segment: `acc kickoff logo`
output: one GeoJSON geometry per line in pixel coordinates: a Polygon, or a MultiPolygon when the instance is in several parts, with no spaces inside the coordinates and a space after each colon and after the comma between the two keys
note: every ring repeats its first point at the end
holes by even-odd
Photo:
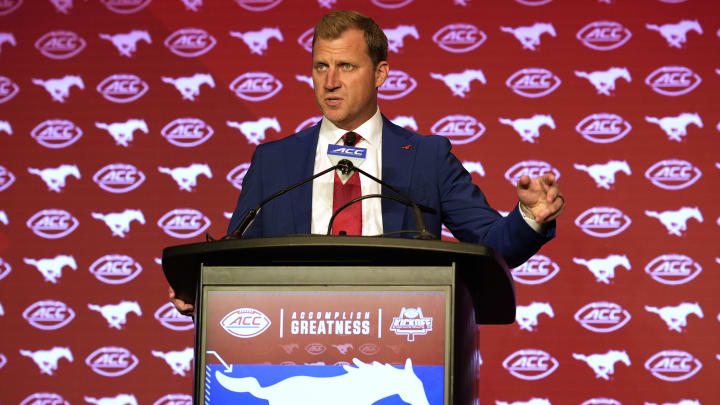
{"type": "Polygon", "coordinates": [[[184,28],[176,31],[165,39],[164,45],[173,53],[179,56],[188,58],[200,56],[208,52],[214,47],[217,42],[215,38],[204,30],[196,28],[184,28]]]}
{"type": "Polygon", "coordinates": [[[574,318],[580,325],[586,329],[599,333],[608,333],[619,329],[629,322],[631,316],[629,312],[616,303],[606,302],[594,302],[586,305],[575,313],[574,318]]]}
{"type": "Polygon", "coordinates": [[[560,177],[560,172],[548,163],[543,161],[529,160],[518,162],[507,170],[504,175],[507,180],[514,186],[516,186],[519,180],[524,174],[532,178],[539,177],[546,173],[550,173],[554,174],[556,182],[560,177]]]}
{"type": "Polygon", "coordinates": [[[433,35],[433,41],[441,48],[449,52],[456,53],[463,53],[471,51],[483,44],[487,38],[487,35],[472,24],[457,23],[448,25],[442,28],[433,35]]]}
{"type": "Polygon", "coordinates": [[[21,405],[71,405],[63,397],[56,393],[37,392],[26,397],[20,404],[21,405]]]}
{"type": "Polygon", "coordinates": [[[700,169],[688,161],[676,159],[668,159],[656,163],[646,170],[645,177],[655,186],[668,190],[678,190],[686,188],[695,183],[702,175],[700,169]]]}
{"type": "Polygon", "coordinates": [[[533,285],[545,283],[555,276],[560,270],[559,265],[547,257],[539,254],[536,254],[520,266],[512,269],[511,273],[515,281],[522,284],[533,285]]]}
{"type": "Polygon", "coordinates": [[[390,72],[382,86],[378,90],[378,97],[382,99],[398,99],[404,97],[414,90],[417,86],[416,80],[403,71],[394,70],[390,72]]]}
{"type": "Polygon", "coordinates": [[[149,5],[152,0],[100,0],[100,3],[104,5],[108,9],[113,12],[120,14],[131,14],[139,11],[149,5]]]}
{"type": "Polygon", "coordinates": [[[280,91],[283,87],[282,83],[271,74],[264,72],[248,72],[235,78],[228,88],[238,97],[250,101],[256,102],[268,99],[272,97],[280,91]]]}
{"type": "Polygon", "coordinates": [[[685,284],[697,277],[701,273],[702,269],[700,264],[690,257],[680,254],[664,254],[655,258],[646,265],[645,270],[654,280],[660,283],[670,285],[678,285],[685,284]]]}
{"type": "Polygon", "coordinates": [[[54,149],[64,148],[73,144],[83,135],[83,130],[69,120],[59,119],[50,119],[42,122],[33,128],[31,132],[31,137],[42,146],[54,149]]]}
{"type": "Polygon", "coordinates": [[[93,177],[93,181],[104,190],[113,193],[125,193],[133,190],[142,184],[145,179],[145,174],[130,164],[117,163],[107,165],[96,172],[93,177]]]}
{"type": "Polygon", "coordinates": [[[622,232],[630,226],[631,222],[630,218],[617,208],[611,207],[593,207],[580,214],[575,220],[575,224],[584,232],[592,236],[603,238],[614,236],[622,232]]]}
{"type": "Polygon", "coordinates": [[[701,77],[687,67],[677,66],[664,66],[654,71],[646,78],[645,83],[653,89],[657,93],[668,96],[678,96],[686,94],[695,89],[702,81],[701,77]]]}
{"type": "Polygon", "coordinates": [[[238,308],[229,313],[220,321],[220,325],[229,333],[234,336],[242,338],[251,338],[259,335],[268,329],[271,324],[270,320],[264,313],[252,308],[238,308]]]}
{"type": "Polygon", "coordinates": [[[702,363],[690,353],[679,350],[665,350],[655,354],[645,362],[645,368],[658,378],[667,381],[675,382],[685,380],[690,378],[698,372],[702,367],[702,363]]]}
{"type": "Polygon", "coordinates": [[[45,330],[54,330],[59,329],[67,325],[75,316],[75,312],[64,303],[60,301],[48,300],[38,301],[26,308],[22,315],[25,320],[32,326],[38,329],[45,330]]]}
{"type": "Polygon", "coordinates": [[[280,4],[283,0],[235,0],[241,7],[247,10],[252,11],[265,11],[270,9],[280,4]]]}
{"type": "Polygon", "coordinates": [[[202,120],[197,118],[178,118],[167,124],[161,131],[161,135],[167,139],[170,143],[176,146],[190,148],[201,144],[208,140],[214,133],[212,127],[207,124],[202,120]]]}
{"type": "Polygon", "coordinates": [[[486,129],[484,125],[472,116],[464,115],[448,115],[435,123],[431,128],[432,133],[448,138],[453,145],[462,144],[466,144],[471,142],[482,136],[486,129]]]}
{"type": "Polygon", "coordinates": [[[226,178],[233,186],[239,190],[242,190],[242,183],[247,172],[251,164],[247,162],[239,165],[232,169],[228,174],[226,178]]]}
{"type": "Polygon", "coordinates": [[[194,328],[194,325],[192,317],[181,315],[171,302],[167,302],[155,311],[154,315],[155,319],[159,321],[161,325],[169,329],[177,331],[186,331],[194,328]]]}
{"type": "Polygon", "coordinates": [[[71,58],[81,52],[86,47],[86,42],[82,37],[71,31],[64,31],[60,30],[46,33],[35,42],[35,47],[40,53],[49,58],[59,60],[71,58]]]}
{"type": "Polygon", "coordinates": [[[595,50],[604,51],[609,51],[617,48],[625,44],[632,36],[631,32],[621,24],[613,21],[598,21],[587,24],[575,35],[580,42],[587,47],[595,50]]]}
{"type": "Polygon", "coordinates": [[[148,91],[149,87],[147,83],[137,76],[132,74],[114,74],[104,79],[97,87],[97,91],[106,99],[115,103],[128,103],[136,100],[143,96],[148,91]]]}
{"type": "Polygon", "coordinates": [[[90,273],[100,281],[106,284],[117,285],[127,283],[139,275],[142,271],[142,266],[130,256],[118,254],[109,254],[99,258],[93,262],[89,268],[90,273]]]}
{"type": "Polygon", "coordinates": [[[515,352],[506,358],[502,363],[504,368],[512,375],[520,379],[527,380],[540,380],[552,374],[559,366],[559,362],[553,357],[545,351],[534,349],[523,349],[515,352]]]}
{"type": "Polygon", "coordinates": [[[421,307],[411,308],[402,307],[399,316],[393,318],[389,330],[393,331],[396,335],[407,335],[407,341],[412,342],[415,340],[415,335],[427,335],[427,333],[433,330],[433,317],[424,317],[422,311],[421,307]]]}
{"type": "Polygon", "coordinates": [[[27,220],[26,225],[38,236],[48,239],[58,239],[68,235],[74,231],[79,226],[79,221],[67,211],[59,209],[45,209],[38,212],[27,220]]]}
{"type": "Polygon", "coordinates": [[[0,76],[0,103],[4,103],[8,101],[14,97],[19,91],[19,86],[10,79],[4,76],[0,76]]]}
{"type": "Polygon", "coordinates": [[[87,357],[85,363],[96,373],[108,377],[118,377],[126,374],[133,370],[139,362],[138,358],[127,349],[122,347],[106,346],[96,350],[87,357]]]}
{"type": "Polygon", "coordinates": [[[210,226],[211,222],[203,213],[197,210],[188,208],[178,208],[168,212],[159,219],[157,223],[160,228],[167,234],[173,237],[182,239],[191,238],[201,234],[210,226]]]}
{"type": "Polygon", "coordinates": [[[632,128],[629,122],[618,115],[610,113],[595,113],[586,117],[576,125],[575,129],[579,133],[586,139],[595,143],[610,143],[618,141],[628,134],[632,128]]]}
{"type": "Polygon", "coordinates": [[[0,167],[0,191],[3,191],[11,186],[14,182],[16,178],[14,174],[1,165],[0,167]]]}
{"type": "Polygon", "coordinates": [[[561,83],[560,78],[550,71],[543,68],[525,68],[516,72],[506,80],[506,86],[510,88],[513,92],[521,96],[529,98],[537,98],[545,96],[557,89],[561,83]]]}

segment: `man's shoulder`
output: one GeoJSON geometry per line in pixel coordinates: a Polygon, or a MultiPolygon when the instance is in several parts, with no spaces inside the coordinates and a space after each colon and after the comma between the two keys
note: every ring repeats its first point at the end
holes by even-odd
{"type": "Polygon", "coordinates": [[[437,135],[424,135],[396,124],[383,116],[383,121],[384,127],[387,133],[402,138],[412,144],[419,145],[426,147],[435,148],[443,146],[450,148],[450,141],[445,137],[437,135]]]}

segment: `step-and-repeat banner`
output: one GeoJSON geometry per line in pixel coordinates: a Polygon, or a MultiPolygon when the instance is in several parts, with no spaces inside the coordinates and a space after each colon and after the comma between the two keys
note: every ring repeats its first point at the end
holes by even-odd
{"type": "MultiPolygon", "coordinates": [[[[192,388],[193,323],[170,307],[160,261],[162,247],[204,240],[203,234],[223,235],[255,146],[290,134],[319,120],[310,82],[312,26],[329,9],[352,8],[374,17],[389,37],[391,75],[379,91],[381,111],[396,123],[421,133],[448,136],[455,152],[498,210],[510,211],[516,203],[514,185],[518,176],[554,172],[567,199],[567,209],[558,222],[558,237],[524,265],[513,270],[519,298],[516,324],[480,328],[480,402],[488,404],[542,405],[717,404],[720,400],[720,298],[720,208],[717,203],[720,179],[720,4],[705,0],[0,0],[0,404],[188,404],[192,388]]],[[[372,363],[373,357],[346,345],[335,356],[372,363]]]]}

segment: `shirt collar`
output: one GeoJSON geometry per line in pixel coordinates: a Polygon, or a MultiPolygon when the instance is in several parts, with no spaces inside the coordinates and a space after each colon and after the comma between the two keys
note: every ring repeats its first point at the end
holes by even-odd
{"type": "MultiPolygon", "coordinates": [[[[375,146],[380,145],[383,124],[382,117],[378,108],[373,116],[354,130],[359,135],[366,141],[375,146]]],[[[320,129],[320,136],[326,139],[328,143],[335,144],[349,131],[347,131],[338,127],[325,117],[323,117],[320,129]]]]}

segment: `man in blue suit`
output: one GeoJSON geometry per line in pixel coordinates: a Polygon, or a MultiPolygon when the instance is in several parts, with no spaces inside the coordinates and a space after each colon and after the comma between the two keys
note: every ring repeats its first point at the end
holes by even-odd
{"type": "MultiPolygon", "coordinates": [[[[564,202],[552,173],[532,179],[524,175],[519,181],[517,189],[519,205],[505,218],[489,206],[481,190],[472,183],[471,176],[451,152],[449,140],[439,136],[422,136],[394,124],[381,115],[378,108],[377,91],[388,76],[387,39],[382,31],[372,19],[352,11],[333,11],[318,21],[314,34],[312,74],[316,101],[324,117],[318,124],[281,140],[257,146],[243,184],[243,188],[228,229],[234,231],[246,213],[272,194],[332,166],[326,153],[328,145],[342,142],[345,134],[352,131],[360,136],[357,146],[367,149],[367,157],[360,168],[409,195],[414,201],[437,210],[435,215],[424,214],[429,232],[439,236],[444,223],[460,241],[489,245],[496,249],[511,267],[521,265],[555,234],[555,219],[564,209],[564,202]]],[[[279,236],[293,234],[324,233],[333,211],[333,174],[328,173],[266,204],[246,232],[244,237],[279,236]]],[[[362,202],[362,235],[372,235],[414,229],[413,209],[391,200],[367,199],[362,202]]],[[[361,178],[363,194],[393,194],[368,178],[361,178]]],[[[181,312],[191,311],[192,306],[175,298],[171,289],[170,297],[181,312]]]]}

